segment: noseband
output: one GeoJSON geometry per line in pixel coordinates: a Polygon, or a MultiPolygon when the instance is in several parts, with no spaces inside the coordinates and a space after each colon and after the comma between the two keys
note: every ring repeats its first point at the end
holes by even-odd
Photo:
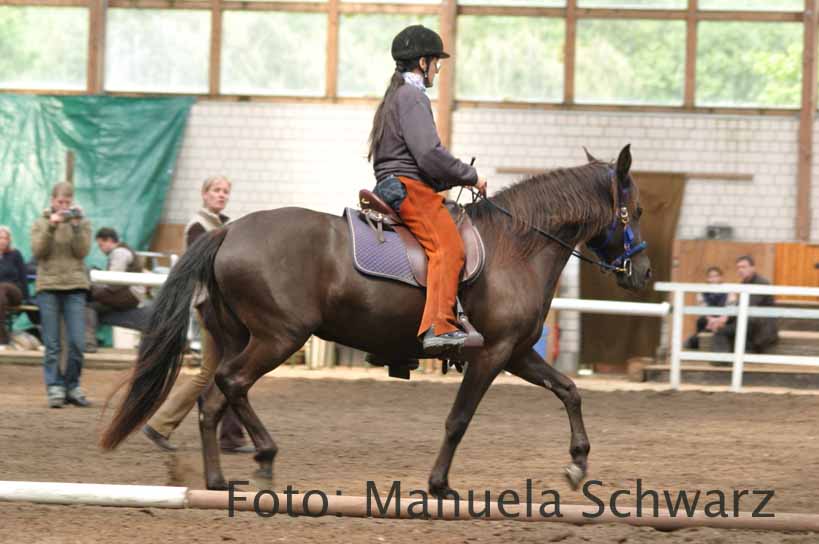
{"type": "MultiPolygon", "coordinates": [[[[603,263],[609,264],[606,268],[632,276],[632,263],[631,258],[646,249],[648,244],[644,241],[640,241],[637,245],[632,245],[634,241],[634,234],[630,222],[630,217],[627,205],[630,190],[621,188],[618,183],[618,196],[619,212],[608,228],[603,243],[592,245],[592,240],[586,243],[587,247],[593,251],[603,263]],[[618,228],[618,224],[622,224],[623,236],[623,253],[608,263],[605,249],[613,238],[618,228]]],[[[615,173],[610,168],[610,174],[613,181],[615,180],[615,173]]]]}

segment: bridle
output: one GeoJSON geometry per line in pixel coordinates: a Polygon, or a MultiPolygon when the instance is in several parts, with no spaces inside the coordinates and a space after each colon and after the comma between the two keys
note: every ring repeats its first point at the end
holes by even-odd
{"type": "MultiPolygon", "coordinates": [[[[592,245],[593,238],[587,242],[586,246],[598,256],[599,260],[595,261],[586,257],[572,246],[554,235],[543,230],[538,227],[524,223],[526,227],[570,250],[571,254],[582,261],[598,266],[604,271],[609,271],[626,274],[629,278],[632,274],[632,257],[643,251],[647,248],[647,242],[641,241],[634,246],[634,234],[630,224],[630,216],[626,204],[628,200],[628,189],[620,188],[616,181],[616,175],[613,169],[609,168],[612,185],[619,187],[617,192],[619,211],[606,232],[604,242],[592,245]],[[609,262],[606,255],[605,249],[611,241],[618,229],[618,225],[622,225],[623,235],[623,253],[609,262]]],[[[470,187],[473,197],[473,203],[482,198],[488,204],[509,217],[514,219],[512,213],[492,201],[470,187]]]]}
{"type": "Polygon", "coordinates": [[[626,205],[629,197],[629,190],[620,187],[616,182],[616,174],[610,168],[610,175],[614,185],[618,186],[618,197],[619,211],[607,230],[604,241],[599,244],[593,244],[593,238],[585,244],[590,249],[605,263],[606,258],[605,249],[611,241],[617,229],[618,223],[622,225],[623,237],[623,253],[607,264],[616,270],[624,273],[628,276],[632,276],[632,263],[631,258],[647,248],[647,242],[641,241],[634,246],[634,234],[630,224],[630,215],[626,205]]]}

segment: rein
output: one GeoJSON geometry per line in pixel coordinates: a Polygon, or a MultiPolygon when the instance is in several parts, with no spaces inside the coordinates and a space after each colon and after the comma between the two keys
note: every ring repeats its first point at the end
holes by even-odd
{"type": "MultiPolygon", "coordinates": [[[[605,240],[601,244],[592,246],[587,241],[586,245],[595,252],[599,260],[595,261],[585,256],[571,245],[562,240],[556,236],[537,227],[523,222],[524,226],[570,250],[571,255],[587,263],[598,266],[603,270],[618,272],[631,276],[632,272],[631,257],[641,252],[647,248],[647,243],[643,241],[633,247],[634,236],[627,207],[624,205],[620,206],[619,215],[612,222],[607,232],[605,240]],[[604,250],[616,232],[618,223],[623,224],[624,242],[624,252],[610,263],[606,261],[606,256],[604,250]]],[[[473,198],[473,203],[482,199],[495,209],[513,219],[513,214],[468,186],[473,198]]],[[[627,190],[618,190],[618,204],[626,201],[627,190]]],[[[615,174],[610,169],[612,180],[615,174]]]]}

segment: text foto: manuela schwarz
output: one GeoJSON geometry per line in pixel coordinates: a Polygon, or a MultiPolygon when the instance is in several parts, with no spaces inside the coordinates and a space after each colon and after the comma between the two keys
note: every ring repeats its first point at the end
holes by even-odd
{"type": "MultiPolygon", "coordinates": [[[[682,490],[650,489],[638,478],[634,489],[614,489],[607,493],[601,480],[588,480],[581,490],[588,507],[581,515],[590,519],[598,518],[608,512],[617,517],[658,517],[661,511],[672,517],[693,517],[698,511],[710,518],[739,517],[740,512],[751,512],[752,517],[775,517],[775,513],[766,511],[775,492],[769,489],[738,489],[682,490]]],[[[403,511],[411,518],[441,517],[444,507],[444,499],[457,501],[453,503],[455,517],[468,518],[487,518],[496,513],[511,519],[521,516],[551,518],[562,517],[560,492],[554,489],[534,490],[531,479],[526,479],[523,491],[508,489],[496,493],[488,489],[478,492],[474,490],[451,494],[443,498],[436,498],[424,490],[413,489],[404,497],[400,480],[393,481],[388,490],[379,489],[373,481],[367,481],[365,497],[367,517],[399,516],[403,511]]],[[[269,517],[281,512],[291,515],[321,516],[328,514],[330,507],[328,496],[324,491],[313,489],[303,493],[289,485],[282,491],[263,490],[256,493],[252,500],[253,511],[259,516],[269,517]]],[[[247,497],[236,494],[235,486],[248,485],[247,481],[230,481],[229,485],[228,512],[231,518],[240,504],[251,500],[247,497]]],[[[337,490],[329,495],[340,496],[342,491],[337,490]]]]}

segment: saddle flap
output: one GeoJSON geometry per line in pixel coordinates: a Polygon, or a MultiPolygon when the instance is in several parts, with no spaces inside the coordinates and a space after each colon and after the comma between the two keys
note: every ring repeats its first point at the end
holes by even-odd
{"type": "MultiPolygon", "coordinates": [[[[353,241],[354,263],[357,269],[364,274],[387,278],[422,287],[426,287],[428,260],[426,254],[416,239],[406,227],[400,224],[391,226],[380,233],[373,229],[361,212],[349,209],[344,212],[347,216],[353,241]]],[[[482,273],[485,260],[485,249],[480,234],[467,214],[460,209],[453,215],[463,242],[465,253],[465,264],[461,278],[461,283],[471,283],[482,273]]],[[[384,225],[389,225],[389,218],[385,218],[384,225]]]]}

